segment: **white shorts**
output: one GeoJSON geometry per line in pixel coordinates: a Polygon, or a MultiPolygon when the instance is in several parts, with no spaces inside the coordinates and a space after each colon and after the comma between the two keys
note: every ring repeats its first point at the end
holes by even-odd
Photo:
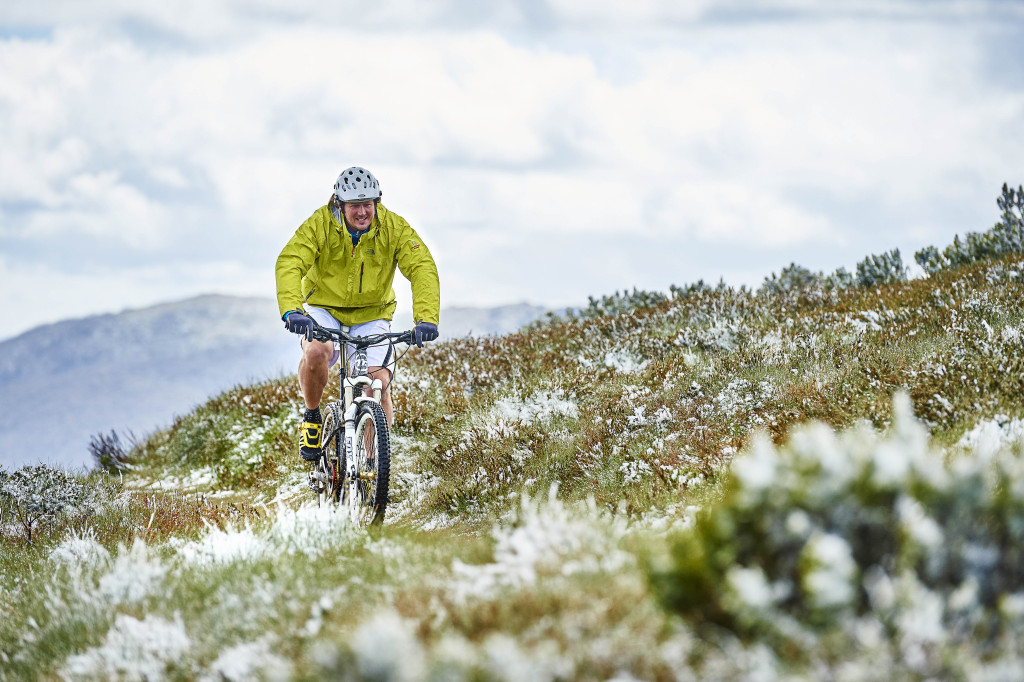
{"type": "MultiPolygon", "coordinates": [[[[390,332],[391,328],[390,320],[376,320],[351,326],[343,326],[325,309],[312,306],[305,306],[306,314],[313,318],[320,326],[330,329],[346,331],[353,336],[370,336],[390,332]]],[[[394,373],[395,356],[388,341],[367,348],[368,367],[384,367],[394,373]]],[[[340,358],[340,350],[336,345],[335,350],[328,365],[333,366],[340,358]]],[[[350,344],[345,344],[348,357],[351,363],[356,348],[350,344]]]]}

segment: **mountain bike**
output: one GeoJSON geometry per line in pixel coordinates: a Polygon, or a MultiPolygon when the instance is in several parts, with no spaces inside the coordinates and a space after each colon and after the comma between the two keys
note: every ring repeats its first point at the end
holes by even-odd
{"type": "Polygon", "coordinates": [[[368,375],[367,349],[371,346],[387,342],[394,354],[396,344],[403,343],[410,345],[414,343],[414,332],[386,333],[363,337],[351,336],[347,331],[328,329],[313,321],[308,339],[342,344],[341,360],[339,364],[340,400],[329,401],[323,410],[322,455],[310,468],[308,483],[320,506],[341,505],[347,510],[351,519],[359,525],[382,524],[389,498],[391,455],[389,428],[381,402],[383,382],[368,375]],[[354,346],[351,362],[343,344],[354,346]],[[368,386],[373,396],[364,395],[368,386]]]}

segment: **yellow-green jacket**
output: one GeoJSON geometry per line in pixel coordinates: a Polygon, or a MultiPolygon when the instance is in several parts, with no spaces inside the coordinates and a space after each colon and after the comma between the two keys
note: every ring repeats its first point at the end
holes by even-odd
{"type": "Polygon", "coordinates": [[[431,254],[417,234],[402,217],[378,204],[376,218],[355,247],[346,228],[325,204],[301,225],[279,255],[276,265],[277,297],[281,314],[302,308],[303,303],[327,309],[344,325],[354,325],[378,319],[391,320],[397,305],[393,285],[396,267],[412,284],[414,320],[438,324],[440,300],[438,273],[431,254]]]}

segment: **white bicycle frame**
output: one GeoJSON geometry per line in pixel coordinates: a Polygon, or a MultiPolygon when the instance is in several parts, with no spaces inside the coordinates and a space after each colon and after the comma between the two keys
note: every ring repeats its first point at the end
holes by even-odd
{"type": "Polygon", "coordinates": [[[345,446],[347,475],[344,477],[342,495],[351,516],[354,520],[358,513],[359,502],[357,498],[359,477],[355,446],[356,416],[360,404],[369,401],[381,403],[383,384],[379,378],[372,378],[367,374],[368,370],[367,353],[366,349],[355,349],[352,367],[355,376],[349,376],[347,353],[342,365],[346,371],[346,375],[342,383],[345,409],[343,417],[344,421],[345,446]],[[373,398],[362,395],[366,386],[371,388],[373,398]]]}

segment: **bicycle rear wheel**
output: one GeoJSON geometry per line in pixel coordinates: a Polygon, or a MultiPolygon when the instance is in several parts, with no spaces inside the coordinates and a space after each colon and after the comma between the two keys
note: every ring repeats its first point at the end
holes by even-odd
{"type": "Polygon", "coordinates": [[[322,441],[322,455],[314,464],[313,476],[321,483],[317,489],[317,498],[318,506],[322,507],[328,504],[338,505],[341,496],[342,484],[345,468],[345,454],[343,446],[344,425],[341,419],[340,410],[337,403],[330,403],[325,410],[322,441]]]}
{"type": "Polygon", "coordinates": [[[356,504],[356,520],[360,525],[379,524],[383,522],[389,498],[390,459],[391,455],[389,431],[384,411],[378,403],[367,401],[360,404],[355,435],[356,461],[358,472],[355,500],[356,504]]]}

